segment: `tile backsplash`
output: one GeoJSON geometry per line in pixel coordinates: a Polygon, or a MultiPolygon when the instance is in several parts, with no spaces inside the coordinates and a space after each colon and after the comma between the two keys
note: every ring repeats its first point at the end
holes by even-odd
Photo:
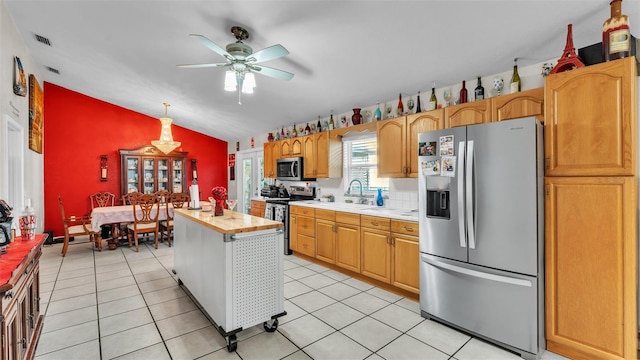
{"type": "MultiPolygon", "coordinates": [[[[385,202],[384,207],[412,210],[418,208],[418,179],[389,179],[389,192],[383,192],[385,202]]],[[[345,198],[345,186],[342,179],[318,179],[316,182],[309,184],[320,189],[320,195],[329,194],[333,194],[336,202],[344,202],[345,198]]]]}

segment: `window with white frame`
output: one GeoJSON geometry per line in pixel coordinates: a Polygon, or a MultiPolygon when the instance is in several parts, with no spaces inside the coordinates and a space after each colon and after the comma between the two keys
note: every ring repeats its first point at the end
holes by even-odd
{"type": "MultiPolygon", "coordinates": [[[[348,190],[351,182],[356,179],[361,181],[363,186],[363,194],[372,195],[380,188],[384,191],[388,191],[389,183],[388,178],[379,178],[377,171],[377,142],[376,133],[343,138],[343,175],[345,190],[345,194],[348,190]]],[[[359,194],[358,184],[354,183],[352,187],[351,194],[359,194]]]]}

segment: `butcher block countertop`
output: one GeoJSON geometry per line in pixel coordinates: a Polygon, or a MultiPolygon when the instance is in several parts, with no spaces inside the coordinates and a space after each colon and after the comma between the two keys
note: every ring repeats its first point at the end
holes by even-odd
{"type": "Polygon", "coordinates": [[[182,208],[180,209],[174,209],[174,216],[177,215],[190,219],[222,234],[234,234],[265,230],[283,227],[283,223],[224,209],[224,216],[213,216],[213,211],[190,210],[182,208]]]}

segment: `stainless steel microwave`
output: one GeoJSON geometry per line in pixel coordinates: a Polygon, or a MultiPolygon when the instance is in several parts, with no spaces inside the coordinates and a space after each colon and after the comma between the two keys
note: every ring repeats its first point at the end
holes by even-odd
{"type": "Polygon", "coordinates": [[[302,157],[294,157],[292,158],[282,158],[277,160],[276,169],[276,179],[283,181],[292,181],[309,180],[304,178],[303,159],[302,157]]]}

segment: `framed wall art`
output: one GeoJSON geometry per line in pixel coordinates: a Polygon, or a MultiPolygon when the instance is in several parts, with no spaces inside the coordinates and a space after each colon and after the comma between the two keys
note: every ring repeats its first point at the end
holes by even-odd
{"type": "Polygon", "coordinates": [[[16,56],[14,59],[14,79],[13,90],[14,94],[25,97],[27,93],[27,81],[25,73],[20,58],[16,56]]]}
{"type": "Polygon", "coordinates": [[[37,153],[42,154],[43,142],[43,92],[36,78],[32,73],[29,76],[29,148],[37,153]]]}

